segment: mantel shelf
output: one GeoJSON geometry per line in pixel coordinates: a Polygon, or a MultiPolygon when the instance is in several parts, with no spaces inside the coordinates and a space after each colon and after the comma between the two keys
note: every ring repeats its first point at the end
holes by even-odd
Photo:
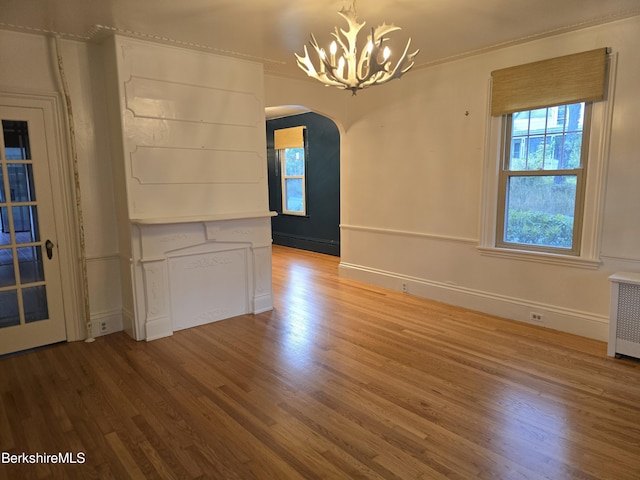
{"type": "Polygon", "coordinates": [[[277,216],[277,212],[268,211],[264,212],[251,212],[229,213],[197,216],[181,217],[165,217],[143,218],[131,218],[130,221],[132,224],[143,225],[156,225],[173,224],[196,223],[202,223],[218,221],[272,217],[277,216]]]}

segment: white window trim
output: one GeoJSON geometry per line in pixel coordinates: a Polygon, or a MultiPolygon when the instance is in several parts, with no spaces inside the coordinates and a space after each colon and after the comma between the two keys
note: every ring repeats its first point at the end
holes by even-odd
{"type": "Polygon", "coordinates": [[[487,128],[485,138],[485,152],[480,219],[480,240],[477,249],[484,255],[583,268],[598,268],[600,261],[601,230],[606,186],[607,167],[609,162],[610,144],[617,63],[617,53],[610,53],[608,57],[608,67],[607,92],[603,101],[593,102],[585,192],[581,242],[581,248],[579,256],[496,247],[496,232],[499,170],[501,162],[501,150],[504,116],[494,117],[490,115],[491,87],[491,79],[488,86],[487,128]]]}

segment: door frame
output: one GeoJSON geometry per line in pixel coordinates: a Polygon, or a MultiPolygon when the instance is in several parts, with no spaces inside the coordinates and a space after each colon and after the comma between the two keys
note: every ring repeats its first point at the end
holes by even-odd
{"type": "Polygon", "coordinates": [[[55,207],[54,216],[57,238],[57,252],[59,256],[63,311],[66,329],[67,341],[76,341],[86,338],[86,329],[82,305],[83,304],[81,273],[79,262],[74,260],[80,258],[77,220],[75,205],[75,194],[73,169],[70,163],[71,157],[69,153],[68,138],[62,127],[65,123],[61,107],[61,99],[58,93],[17,91],[0,87],[0,104],[14,107],[39,109],[43,112],[46,148],[48,153],[52,195],[55,207]]]}

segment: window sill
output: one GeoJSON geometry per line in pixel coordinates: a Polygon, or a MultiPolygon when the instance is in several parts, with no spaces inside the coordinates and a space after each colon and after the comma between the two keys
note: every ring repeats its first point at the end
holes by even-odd
{"type": "Polygon", "coordinates": [[[492,247],[480,247],[477,248],[481,255],[531,262],[540,263],[577,268],[592,269],[597,269],[601,264],[600,260],[573,256],[521,250],[508,249],[492,247]]]}

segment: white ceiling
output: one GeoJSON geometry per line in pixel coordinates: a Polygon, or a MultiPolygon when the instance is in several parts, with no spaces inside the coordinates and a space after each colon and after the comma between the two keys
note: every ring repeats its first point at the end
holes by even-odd
{"type": "MultiPolygon", "coordinates": [[[[0,0],[0,28],[58,33],[65,37],[88,41],[96,40],[113,31],[132,34],[263,62],[266,72],[306,78],[304,73],[297,69],[294,53],[303,54],[302,48],[312,31],[320,43],[329,43],[330,34],[335,26],[346,28],[346,22],[335,12],[350,4],[350,0],[30,0],[0,0]]],[[[533,38],[575,29],[640,14],[640,0],[359,0],[356,5],[359,20],[368,22],[365,30],[386,21],[401,26],[402,30],[391,35],[404,44],[411,35],[413,47],[421,50],[416,60],[416,68],[459,56],[533,38]]]]}

